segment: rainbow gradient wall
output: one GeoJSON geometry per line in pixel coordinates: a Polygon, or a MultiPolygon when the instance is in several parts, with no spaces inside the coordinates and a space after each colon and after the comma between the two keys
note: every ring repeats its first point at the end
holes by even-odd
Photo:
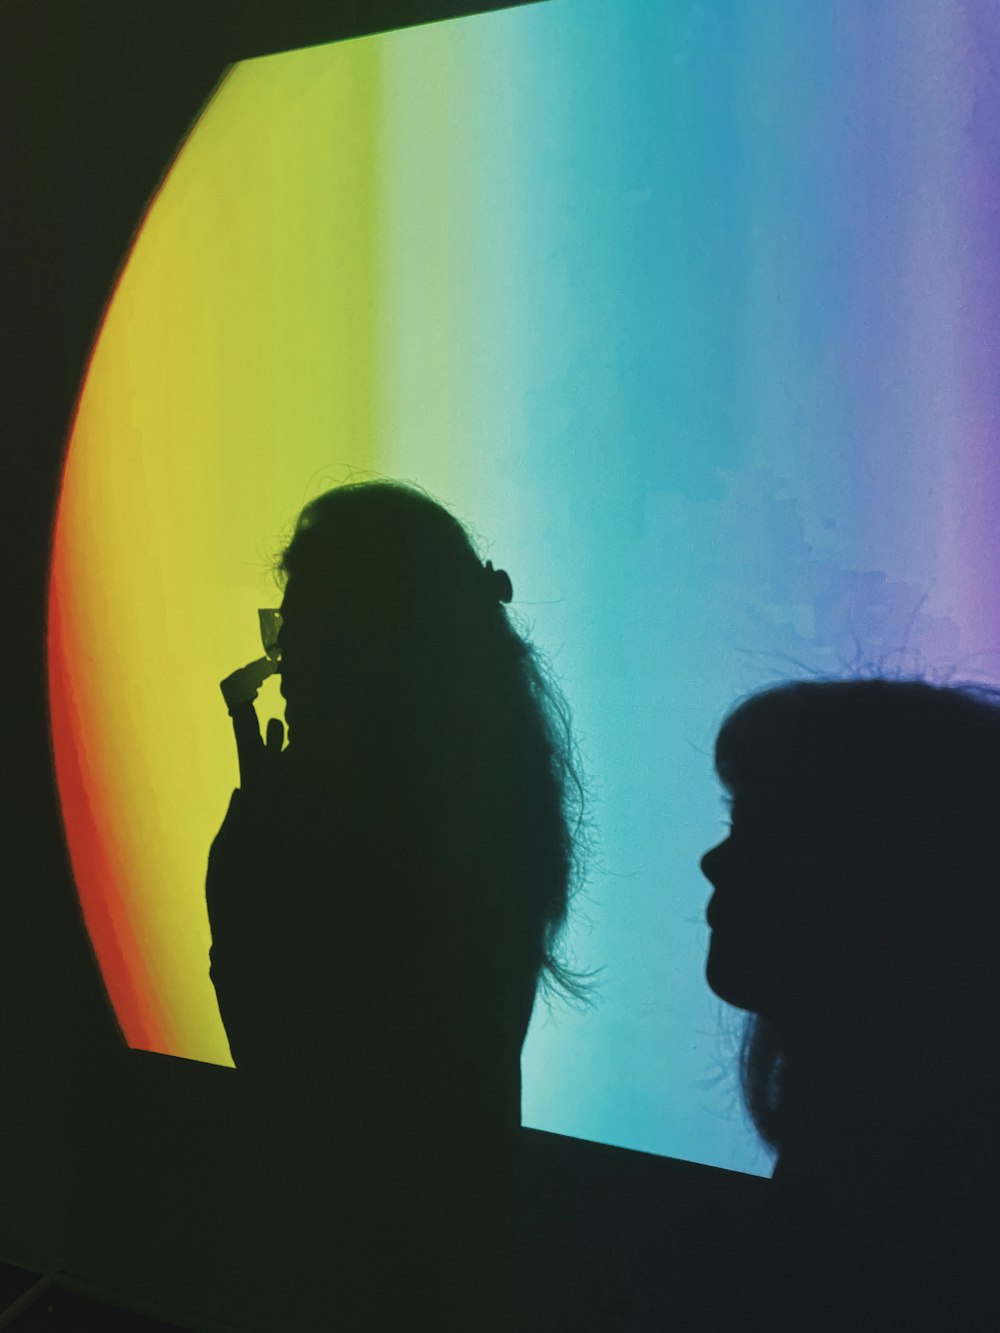
{"type": "MultiPolygon", "coordinates": [[[[417,480],[465,519],[514,580],[516,613],[550,657],[574,708],[600,842],[571,941],[578,965],[603,968],[599,1001],[589,1012],[539,1007],[525,1053],[525,1120],[542,1128],[751,1171],[767,1169],[734,1100],[734,1023],[703,985],[705,887],[696,864],[721,820],[709,759],[714,728],[736,695],[780,676],[880,661],[995,679],[1000,630],[998,330],[1000,326],[1000,25],[990,0],[847,0],[836,5],[554,0],[534,6],[242,63],[231,70],[186,142],[141,225],[97,337],[66,456],[52,558],[49,658],[55,764],[75,878],[106,985],[129,1044],[218,1063],[230,1060],[208,976],[204,873],[208,848],[238,777],[219,679],[258,653],[256,607],[278,604],[267,566],[305,500],[360,470],[417,480]]],[[[261,693],[262,717],[281,708],[274,680],[261,693]]]]}

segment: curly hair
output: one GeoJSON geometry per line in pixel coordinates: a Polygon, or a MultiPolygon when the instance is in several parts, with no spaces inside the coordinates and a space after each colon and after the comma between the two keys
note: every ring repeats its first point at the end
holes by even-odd
{"type": "Polygon", "coordinates": [[[411,485],[382,480],[347,483],[321,494],[303,509],[275,570],[285,595],[280,643],[290,746],[305,757],[314,784],[339,794],[352,785],[361,799],[379,805],[424,868],[432,867],[442,885],[460,886],[454,910],[466,913],[506,956],[500,966],[523,973],[557,993],[583,999],[588,983],[565,962],[560,947],[572,893],[580,879],[584,788],[573,743],[568,706],[539,652],[515,626],[504,603],[510,589],[502,574],[483,564],[465,527],[428,494],[411,485]]]}

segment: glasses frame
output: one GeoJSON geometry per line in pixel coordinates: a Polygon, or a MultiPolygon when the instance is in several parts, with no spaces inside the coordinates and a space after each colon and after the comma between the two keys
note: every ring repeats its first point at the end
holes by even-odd
{"type": "Polygon", "coordinates": [[[273,661],[281,661],[280,635],[283,622],[281,611],[275,608],[260,608],[258,614],[261,640],[266,656],[273,661]]]}

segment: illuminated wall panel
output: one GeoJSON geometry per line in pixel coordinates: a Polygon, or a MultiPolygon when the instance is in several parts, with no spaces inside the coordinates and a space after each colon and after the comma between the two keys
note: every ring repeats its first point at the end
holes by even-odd
{"type": "MultiPolygon", "coordinates": [[[[56,766],[74,872],[107,987],[130,1044],[217,1062],[229,1058],[207,973],[205,855],[236,779],[235,752],[216,682],[258,652],[255,608],[276,600],[266,567],[303,502],[356,469],[417,480],[455,510],[513,576],[516,611],[551,658],[570,698],[591,780],[598,851],[572,942],[578,964],[603,968],[598,1004],[588,1013],[538,1010],[525,1055],[525,1120],[543,1128],[744,1169],[765,1170],[733,1101],[730,1024],[703,984],[705,890],[696,860],[719,833],[709,751],[719,717],[739,693],[780,676],[878,662],[990,677],[998,642],[996,429],[998,110],[986,0],[816,6],[556,0],[540,5],[248,62],[233,68],[190,136],[141,226],[97,339],[68,450],[55,534],[50,605],[50,674],[56,766]]],[[[263,715],[281,704],[272,680],[261,697],[263,715]]]]}

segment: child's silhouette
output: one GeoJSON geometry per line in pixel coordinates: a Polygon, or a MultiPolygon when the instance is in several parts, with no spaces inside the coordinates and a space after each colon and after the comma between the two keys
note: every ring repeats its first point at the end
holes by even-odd
{"type": "Polygon", "coordinates": [[[1000,1314],[987,1247],[997,1194],[997,1065],[993,1045],[999,998],[1000,701],[986,689],[876,680],[792,683],[751,697],[732,713],[717,736],[716,767],[733,805],[730,836],[703,857],[702,869],[714,888],[707,912],[711,933],[706,976],[717,995],[751,1014],[743,1051],[743,1085],[751,1116],[777,1154],[775,1201],[788,1229],[777,1237],[770,1286],[782,1294],[777,1306],[758,1309],[759,1326],[849,1330],[874,1328],[956,1330],[1000,1327],[1000,1314]]]}
{"type": "Polygon", "coordinates": [[[539,979],[574,985],[555,952],[572,882],[573,848],[568,819],[577,792],[565,711],[532,650],[508,619],[511,580],[478,558],[462,525],[424,493],[402,484],[372,481],[331,490],[305,508],[280,563],[284,594],[278,645],[289,745],[275,721],[262,744],[250,701],[232,705],[244,776],[211,852],[207,889],[212,936],[211,973],[239,1076],[253,1093],[281,1155],[275,1187],[292,1249],[311,1252],[345,1328],[502,1327],[508,1279],[501,1266],[506,1177],[520,1114],[520,1055],[539,979]]]}

